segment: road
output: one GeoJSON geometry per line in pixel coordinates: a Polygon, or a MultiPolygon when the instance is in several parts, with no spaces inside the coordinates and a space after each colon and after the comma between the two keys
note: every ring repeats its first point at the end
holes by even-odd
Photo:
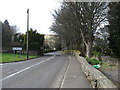
{"type": "Polygon", "coordinates": [[[71,85],[71,83],[72,85],[71,89],[72,88],[80,88],[81,85],[83,89],[84,88],[91,88],[91,86],[82,72],[80,72],[79,73],[80,66],[76,59],[76,61],[70,61],[71,57],[73,58],[73,56],[63,55],[59,52],[56,52],[52,53],[48,53],[43,56],[39,58],[29,60],[25,61],[9,63],[5,64],[2,65],[2,78],[0,81],[1,83],[2,81],[2,88],[65,88],[70,88],[71,85]],[[71,79],[69,76],[73,75],[73,73],[74,73],[73,80],[71,80],[72,76],[71,79]],[[76,63],[78,67],[74,67],[76,66],[75,63],[76,63]],[[73,71],[74,71],[76,70],[76,72],[72,72],[73,71]],[[72,83],[73,83],[76,85],[74,85],[72,83]],[[83,80],[78,80],[81,79],[83,80]],[[71,68],[72,66],[73,68],[71,68]],[[76,69],[74,70],[72,69],[76,69]],[[80,73],[80,75],[78,74],[80,73]],[[74,83],[78,83],[76,84],[74,83]],[[82,81],[84,82],[81,82],[82,81]]]}

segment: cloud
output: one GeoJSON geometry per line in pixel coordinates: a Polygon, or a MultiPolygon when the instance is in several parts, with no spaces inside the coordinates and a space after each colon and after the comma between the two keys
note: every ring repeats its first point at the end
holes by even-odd
{"type": "Polygon", "coordinates": [[[29,26],[34,29],[38,29],[36,30],[40,33],[46,33],[46,34],[50,33],[49,28],[51,26],[52,22],[53,22],[51,12],[52,14],[54,10],[60,7],[60,5],[59,1],[63,1],[61,0],[2,0],[1,2],[0,9],[1,13],[0,15],[0,19],[3,23],[6,18],[9,21],[10,25],[17,25],[19,29],[19,32],[25,33],[27,28],[26,23],[27,25],[27,10],[29,7],[30,13],[30,22],[29,26]]]}

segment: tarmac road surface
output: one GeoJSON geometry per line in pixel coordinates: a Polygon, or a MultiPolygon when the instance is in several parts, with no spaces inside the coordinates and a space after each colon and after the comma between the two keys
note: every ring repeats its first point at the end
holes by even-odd
{"type": "Polygon", "coordinates": [[[2,67],[2,78],[0,81],[1,83],[2,81],[2,88],[91,88],[91,86],[87,79],[81,70],[81,68],[80,64],[74,56],[66,55],[62,55],[60,51],[57,52],[47,53],[43,56],[39,58],[28,60],[27,61],[15,62],[3,64],[1,65],[2,67]]]}

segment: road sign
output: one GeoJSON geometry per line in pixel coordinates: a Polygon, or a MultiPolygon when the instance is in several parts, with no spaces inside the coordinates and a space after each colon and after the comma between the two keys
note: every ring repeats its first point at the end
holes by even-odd
{"type": "Polygon", "coordinates": [[[11,49],[16,50],[20,50],[21,52],[22,48],[23,47],[14,47],[11,49]]]}

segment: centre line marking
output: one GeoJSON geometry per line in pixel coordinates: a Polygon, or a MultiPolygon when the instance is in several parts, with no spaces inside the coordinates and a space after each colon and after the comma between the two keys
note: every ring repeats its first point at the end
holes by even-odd
{"type": "Polygon", "coordinates": [[[51,57],[47,59],[44,61],[42,61],[36,64],[32,65],[31,66],[21,70],[8,76],[7,76],[4,78],[0,80],[1,81],[5,80],[11,77],[16,75],[29,69],[42,63],[50,60],[55,56],[51,57]]]}

